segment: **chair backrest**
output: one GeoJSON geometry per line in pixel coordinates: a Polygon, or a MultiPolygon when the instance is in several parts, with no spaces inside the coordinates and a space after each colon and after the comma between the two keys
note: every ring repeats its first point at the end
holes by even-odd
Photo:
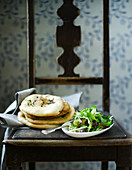
{"type": "Polygon", "coordinates": [[[75,74],[73,70],[76,65],[79,64],[80,60],[78,56],[73,52],[73,48],[80,45],[80,38],[81,34],[80,27],[73,24],[73,20],[79,15],[79,9],[74,6],[73,4],[73,0],[63,0],[63,5],[59,8],[57,12],[59,16],[63,21],[63,25],[57,27],[56,36],[57,44],[58,46],[63,48],[64,52],[58,59],[58,63],[64,68],[64,74],[60,75],[57,76],[59,77],[42,77],[35,77],[35,63],[34,42],[34,4],[32,0],[28,0],[28,17],[27,15],[28,23],[28,34],[27,38],[28,48],[28,56],[29,84],[29,88],[44,84],[53,85],[57,84],[60,85],[73,84],[77,85],[79,84],[88,85],[92,84],[97,85],[102,85],[103,89],[103,110],[109,112],[110,99],[109,84],[109,0],[103,0],[103,73],[102,77],[80,77],[79,74],[75,74]]]}

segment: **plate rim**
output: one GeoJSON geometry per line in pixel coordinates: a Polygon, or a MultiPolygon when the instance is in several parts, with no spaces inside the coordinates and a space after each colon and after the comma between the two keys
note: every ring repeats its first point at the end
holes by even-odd
{"type": "Polygon", "coordinates": [[[107,131],[113,127],[114,125],[114,121],[113,124],[107,128],[106,128],[102,130],[90,132],[83,132],[79,133],[66,130],[66,127],[64,127],[63,126],[62,131],[69,136],[76,137],[77,138],[90,137],[97,135],[98,135],[107,131]]]}

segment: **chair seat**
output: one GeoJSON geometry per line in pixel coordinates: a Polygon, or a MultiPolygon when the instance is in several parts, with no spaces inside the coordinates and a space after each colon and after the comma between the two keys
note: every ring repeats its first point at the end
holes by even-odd
{"type": "MultiPolygon", "coordinates": [[[[12,130],[10,135],[8,139],[5,139],[9,141],[9,142],[12,141],[15,143],[15,140],[19,145],[19,141],[23,141],[26,142],[27,140],[29,141],[33,139],[33,140],[37,140],[39,144],[39,140],[45,141],[44,143],[44,145],[47,140],[52,140],[54,141],[59,139],[60,140],[58,141],[63,140],[61,141],[66,140],[72,141],[69,143],[76,141],[80,140],[78,138],[74,138],[67,135],[61,130],[58,130],[52,133],[46,135],[41,132],[41,130],[34,129],[32,128],[24,127],[20,127],[20,129],[14,129],[12,130]],[[26,141],[23,140],[27,139],[26,140],[26,141]]],[[[99,135],[91,137],[83,138],[80,139],[82,141],[87,141],[103,139],[113,139],[111,140],[115,139],[120,138],[120,139],[127,138],[127,136],[125,132],[120,128],[116,122],[115,122],[113,127],[109,130],[99,135]]]]}
{"type": "Polygon", "coordinates": [[[117,167],[128,167],[132,166],[131,159],[131,153],[132,137],[125,132],[123,128],[119,126],[116,120],[114,126],[108,131],[100,135],[87,138],[74,138],[70,137],[65,134],[60,130],[47,135],[42,134],[40,130],[30,128],[18,129],[12,129],[12,130],[8,138],[3,141],[4,144],[6,144],[6,148],[8,164],[8,167],[20,167],[22,162],[43,161],[43,162],[48,161],[105,161],[114,161],[117,163],[117,167]]]}

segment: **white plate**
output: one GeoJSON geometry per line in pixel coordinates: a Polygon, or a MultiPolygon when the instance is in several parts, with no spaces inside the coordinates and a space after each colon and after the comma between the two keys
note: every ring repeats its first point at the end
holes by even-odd
{"type": "Polygon", "coordinates": [[[73,132],[68,130],[67,129],[66,127],[62,128],[62,131],[66,134],[72,137],[79,138],[91,137],[92,136],[98,135],[107,131],[111,128],[113,128],[111,127],[115,124],[114,123],[109,127],[99,131],[89,132],[79,132],[81,133],[77,132],[73,132]]]}

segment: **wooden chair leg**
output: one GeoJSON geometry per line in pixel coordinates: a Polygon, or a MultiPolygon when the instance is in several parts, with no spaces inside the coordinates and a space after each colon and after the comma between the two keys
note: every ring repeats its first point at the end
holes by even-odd
{"type": "Polygon", "coordinates": [[[116,170],[131,170],[131,167],[118,167],[117,165],[116,170]]]}
{"type": "Polygon", "coordinates": [[[16,167],[18,168],[14,167],[9,167],[6,169],[11,170],[22,170],[22,167],[16,167]]]}
{"type": "Polygon", "coordinates": [[[35,170],[35,162],[29,162],[29,170],[35,170]]]}
{"type": "Polygon", "coordinates": [[[132,167],[120,167],[116,166],[116,170],[131,170],[132,168],[132,167]]]}
{"type": "Polygon", "coordinates": [[[102,170],[108,170],[108,162],[106,161],[104,162],[102,162],[101,169],[102,170]]]}

